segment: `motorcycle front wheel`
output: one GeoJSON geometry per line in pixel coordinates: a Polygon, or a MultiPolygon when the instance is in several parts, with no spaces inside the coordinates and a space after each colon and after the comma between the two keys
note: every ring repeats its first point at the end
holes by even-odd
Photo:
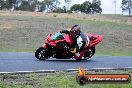
{"type": "Polygon", "coordinates": [[[41,47],[37,49],[35,53],[35,57],[40,60],[44,60],[48,58],[48,57],[46,53],[46,49],[45,49],[42,47],[41,47]]]}

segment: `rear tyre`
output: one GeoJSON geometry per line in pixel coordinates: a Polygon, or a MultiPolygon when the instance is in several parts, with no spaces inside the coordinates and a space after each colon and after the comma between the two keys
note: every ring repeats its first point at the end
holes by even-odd
{"type": "Polygon", "coordinates": [[[91,47],[93,48],[90,48],[88,52],[85,53],[84,58],[87,59],[91,58],[95,53],[95,47],[91,47]]]}
{"type": "Polygon", "coordinates": [[[46,54],[46,50],[42,47],[41,47],[37,49],[35,53],[35,57],[40,60],[44,60],[48,58],[48,56],[46,54]]]}

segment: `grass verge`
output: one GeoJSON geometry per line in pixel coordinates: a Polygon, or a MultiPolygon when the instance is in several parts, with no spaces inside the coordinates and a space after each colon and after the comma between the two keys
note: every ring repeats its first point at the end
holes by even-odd
{"type": "MultiPolygon", "coordinates": [[[[35,73],[29,74],[1,74],[0,77],[1,81],[0,79],[0,88],[130,88],[132,87],[132,83],[126,84],[87,84],[83,86],[79,85],[76,81],[76,73],[74,72],[66,73],[68,72],[59,72],[55,74],[52,74],[35,73]]],[[[131,70],[127,71],[120,71],[116,70],[118,71],[105,71],[95,72],[93,71],[88,73],[101,74],[108,74],[112,73],[113,74],[118,74],[116,73],[121,74],[122,73],[127,74],[125,73],[132,75],[132,71],[131,70]]]]}

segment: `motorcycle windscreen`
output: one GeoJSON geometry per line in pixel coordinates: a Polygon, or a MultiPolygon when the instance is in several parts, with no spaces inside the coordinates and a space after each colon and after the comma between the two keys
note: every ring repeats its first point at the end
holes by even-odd
{"type": "Polygon", "coordinates": [[[59,32],[57,33],[56,34],[52,36],[52,40],[59,40],[64,39],[63,35],[59,32]]]}

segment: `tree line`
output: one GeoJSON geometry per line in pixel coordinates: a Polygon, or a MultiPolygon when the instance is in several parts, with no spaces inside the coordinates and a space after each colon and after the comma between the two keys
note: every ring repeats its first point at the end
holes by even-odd
{"type": "Polygon", "coordinates": [[[77,11],[82,12],[87,14],[92,13],[90,14],[100,13],[101,15],[102,10],[101,5],[101,1],[99,0],[93,0],[92,3],[88,1],[83,2],[85,3],[80,4],[76,4],[71,7],[71,11],[74,11],[79,12],[77,11]]]}
{"type": "Polygon", "coordinates": [[[101,6],[100,8],[101,4],[101,1],[99,0],[93,0],[92,3],[88,1],[86,1],[82,4],[76,4],[72,6],[71,7],[71,8],[67,10],[67,7],[66,6],[60,7],[59,8],[60,3],[59,0],[45,0],[41,1],[35,0],[0,0],[0,9],[3,10],[3,9],[14,10],[30,11],[34,11],[43,12],[43,11],[50,12],[54,12],[63,13],[70,12],[74,11],[77,12],[79,11],[87,14],[88,13],[101,13],[102,11],[101,6]]]}
{"type": "MultiPolygon", "coordinates": [[[[71,7],[71,8],[67,10],[67,7],[66,6],[60,7],[58,6],[62,3],[59,2],[59,0],[45,0],[41,1],[35,0],[0,0],[0,10],[6,9],[14,11],[15,10],[29,11],[44,12],[42,11],[49,12],[54,12],[63,13],[75,11],[73,12],[79,12],[89,14],[89,13],[92,14],[102,13],[101,2],[100,0],[93,0],[92,2],[86,1],[81,4],[75,4],[72,6],[71,7]]],[[[122,0],[121,6],[122,10],[122,12],[128,12],[129,16],[131,16],[132,10],[132,0],[122,0]]],[[[67,1],[69,0],[65,0],[65,4],[66,2],[67,1]]],[[[116,1],[118,0],[114,0],[116,1]]]]}

